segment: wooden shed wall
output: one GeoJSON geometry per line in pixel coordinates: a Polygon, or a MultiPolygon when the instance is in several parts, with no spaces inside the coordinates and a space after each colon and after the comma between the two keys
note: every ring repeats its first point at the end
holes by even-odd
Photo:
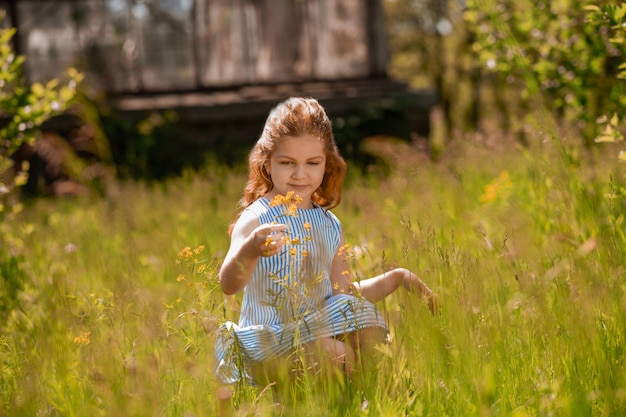
{"type": "Polygon", "coordinates": [[[69,65],[82,65],[94,85],[110,92],[191,90],[238,85],[378,77],[386,75],[387,57],[381,0],[145,0],[141,2],[126,0],[0,0],[0,7],[10,11],[11,24],[19,26],[16,49],[26,56],[27,75],[31,81],[39,81],[58,76],[69,65]]]}

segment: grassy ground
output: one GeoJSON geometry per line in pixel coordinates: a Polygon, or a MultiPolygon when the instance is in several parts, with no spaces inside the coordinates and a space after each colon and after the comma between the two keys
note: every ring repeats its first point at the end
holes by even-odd
{"type": "MultiPolygon", "coordinates": [[[[611,152],[581,150],[573,144],[558,145],[548,140],[525,149],[511,143],[471,137],[452,145],[436,165],[411,148],[397,144],[380,150],[395,167],[388,176],[350,172],[342,203],[334,212],[342,219],[348,242],[354,247],[356,271],[363,278],[397,265],[413,269],[439,294],[443,313],[436,318],[416,299],[400,291],[379,305],[391,327],[392,344],[379,347],[378,355],[366,364],[371,371],[366,385],[314,384],[304,380],[294,409],[276,409],[268,390],[243,389],[235,394],[235,415],[364,416],[626,416],[626,372],[624,365],[626,317],[626,255],[624,170],[611,152]]],[[[0,416],[217,416],[212,359],[215,329],[223,320],[236,318],[238,298],[225,299],[215,284],[216,271],[228,245],[227,228],[245,179],[243,174],[214,167],[154,187],[124,182],[109,199],[41,200],[1,223],[5,247],[0,250],[5,289],[16,288],[18,303],[3,298],[0,327],[0,416]]]]}

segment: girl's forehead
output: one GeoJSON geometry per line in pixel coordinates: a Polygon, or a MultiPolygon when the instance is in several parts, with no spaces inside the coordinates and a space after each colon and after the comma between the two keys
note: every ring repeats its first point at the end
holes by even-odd
{"type": "Polygon", "coordinates": [[[305,134],[297,136],[284,136],[278,139],[273,153],[277,155],[290,154],[294,154],[299,155],[310,154],[314,156],[321,155],[325,155],[325,145],[323,141],[316,137],[309,134],[305,134]]]}

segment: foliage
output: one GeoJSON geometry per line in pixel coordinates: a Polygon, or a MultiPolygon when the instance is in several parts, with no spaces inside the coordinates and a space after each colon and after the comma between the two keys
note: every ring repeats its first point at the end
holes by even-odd
{"type": "Polygon", "coordinates": [[[14,53],[10,42],[15,33],[15,28],[1,28],[0,33],[0,104],[0,117],[4,118],[0,133],[2,140],[0,147],[0,173],[5,174],[0,180],[0,214],[4,209],[3,203],[8,193],[26,183],[28,166],[13,167],[12,155],[16,153],[23,144],[32,144],[36,139],[39,127],[52,116],[61,113],[71,104],[75,97],[78,84],[83,78],[82,74],[73,69],[68,70],[67,79],[62,84],[59,80],[54,79],[45,84],[37,83],[27,86],[24,80],[22,70],[24,58],[14,53]],[[6,177],[7,173],[12,171],[14,175],[6,177]]]}
{"type": "Polygon", "coordinates": [[[531,101],[533,105],[553,109],[561,120],[579,126],[587,143],[597,135],[596,119],[607,112],[613,112],[626,106],[626,85],[615,78],[619,71],[617,61],[622,51],[617,50],[608,40],[605,29],[586,23],[587,13],[584,6],[589,2],[576,0],[563,0],[556,2],[537,3],[528,1],[486,0],[469,1],[465,16],[475,33],[475,49],[484,68],[494,71],[504,81],[521,85],[522,99],[531,101]]]}
{"type": "Polygon", "coordinates": [[[115,163],[119,177],[125,179],[137,179],[158,180],[173,176],[178,175],[187,168],[198,168],[205,162],[204,154],[196,149],[190,150],[188,142],[182,139],[180,131],[184,128],[178,123],[178,116],[174,111],[152,112],[138,120],[130,120],[119,113],[107,108],[102,115],[105,136],[110,140],[112,158],[115,163]]]}
{"type": "Polygon", "coordinates": [[[68,70],[67,79],[62,83],[58,80],[54,79],[45,84],[37,83],[27,86],[23,77],[22,68],[24,58],[15,54],[10,43],[15,33],[15,28],[0,28],[0,222],[0,296],[0,320],[4,320],[11,310],[17,306],[19,292],[23,289],[26,279],[21,267],[23,260],[15,251],[22,241],[6,226],[23,207],[19,204],[7,204],[13,191],[27,183],[29,167],[27,161],[15,167],[13,158],[23,145],[31,145],[37,138],[39,127],[51,117],[64,111],[75,99],[77,86],[82,79],[82,74],[73,69],[68,70]]]}
{"type": "Polygon", "coordinates": [[[536,108],[546,114],[540,124],[555,115],[558,124],[566,124],[579,130],[581,139],[588,145],[598,136],[600,126],[595,122],[602,116],[621,112],[626,104],[626,86],[619,76],[625,50],[620,38],[621,1],[598,2],[598,6],[589,6],[588,0],[562,0],[549,2],[525,0],[468,0],[462,14],[454,2],[448,2],[429,13],[422,13],[420,8],[430,4],[425,0],[395,0],[386,2],[392,51],[392,73],[414,80],[420,79],[440,90],[450,129],[471,130],[497,117],[502,119],[502,128],[519,134],[522,141],[529,124],[536,123],[536,108]],[[589,22],[589,11],[595,8],[603,12],[589,22]],[[447,27],[446,22],[453,28],[446,32],[433,30],[438,27],[447,27]],[[426,25],[423,20],[439,23],[426,25]],[[429,21],[422,16],[434,15],[429,21]]]}
{"type": "MultiPolygon", "coordinates": [[[[390,51],[390,66],[389,71],[391,76],[409,81],[414,87],[425,88],[435,88],[440,98],[440,105],[443,109],[446,121],[445,127],[449,136],[453,135],[455,131],[464,131],[477,127],[477,111],[484,111],[475,107],[477,99],[475,90],[478,84],[474,78],[477,76],[475,58],[471,48],[471,33],[462,20],[462,11],[458,3],[450,1],[424,0],[388,0],[384,2],[390,51]]],[[[432,126],[436,129],[440,126],[432,126]]]]}
{"type": "MultiPolygon", "coordinates": [[[[592,5],[585,8],[589,13],[588,18],[592,25],[597,30],[604,32],[610,43],[618,53],[621,60],[616,77],[626,81],[626,37],[626,2],[622,1],[620,5],[603,4],[599,6],[592,5]]],[[[624,136],[620,129],[620,119],[626,115],[622,105],[611,117],[605,116],[598,119],[598,123],[603,126],[600,135],[596,138],[596,142],[608,142],[612,143],[624,141],[624,136]]],[[[626,162],[626,151],[622,150],[618,156],[621,161],[626,162]]]]}
{"type": "MultiPolygon", "coordinates": [[[[394,171],[385,177],[364,177],[351,171],[341,205],[333,211],[342,219],[357,276],[367,277],[399,265],[415,270],[439,295],[443,309],[437,318],[410,295],[400,291],[379,305],[391,327],[392,344],[378,346],[378,357],[367,360],[372,374],[364,385],[316,387],[314,381],[304,381],[293,414],[315,416],[442,416],[533,416],[537,415],[588,416],[623,415],[626,411],[624,276],[626,237],[624,229],[625,188],[617,161],[607,152],[598,163],[562,157],[555,146],[521,148],[507,142],[497,152],[472,136],[454,143],[437,165],[402,141],[393,144],[394,171]]],[[[32,284],[20,291],[21,306],[0,323],[0,408],[3,415],[217,416],[212,359],[216,326],[227,319],[236,321],[241,296],[224,297],[216,284],[217,270],[228,246],[227,226],[233,215],[246,176],[215,165],[208,170],[149,186],[126,181],[108,201],[90,198],[36,201],[5,227],[23,243],[13,248],[32,284]]],[[[248,387],[235,393],[236,415],[277,415],[270,389],[248,387]]]]}

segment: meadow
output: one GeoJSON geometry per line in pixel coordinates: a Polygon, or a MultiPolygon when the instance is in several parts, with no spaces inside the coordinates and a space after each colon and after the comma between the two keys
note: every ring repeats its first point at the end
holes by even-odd
{"type": "MultiPolygon", "coordinates": [[[[306,416],[626,416],[626,373],[624,358],[626,327],[626,205],[625,170],[610,147],[581,148],[577,140],[537,133],[525,148],[503,137],[471,135],[449,144],[436,163],[408,144],[389,142],[377,149],[388,168],[350,169],[341,205],[333,210],[343,222],[347,242],[353,247],[355,275],[365,278],[397,265],[414,270],[438,293],[442,314],[434,316],[416,297],[400,291],[378,305],[389,321],[392,343],[378,346],[377,356],[368,361],[369,377],[360,385],[304,382],[295,404],[284,409],[275,407],[270,389],[239,387],[234,398],[236,416],[296,415],[306,416]]],[[[215,164],[161,183],[122,182],[111,188],[108,197],[42,199],[28,203],[1,223],[4,247],[1,272],[13,282],[14,298],[3,300],[0,327],[0,416],[218,416],[213,354],[216,327],[226,319],[236,319],[239,296],[225,298],[216,283],[216,273],[230,241],[226,232],[245,180],[245,171],[215,164]]]]}

